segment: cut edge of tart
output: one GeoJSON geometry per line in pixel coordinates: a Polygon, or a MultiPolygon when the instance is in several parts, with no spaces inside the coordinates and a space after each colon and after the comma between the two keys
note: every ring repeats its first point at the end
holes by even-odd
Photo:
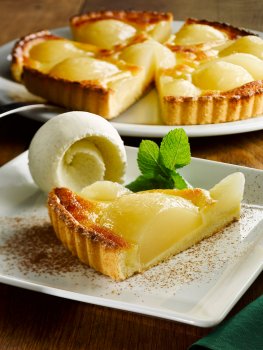
{"type": "Polygon", "coordinates": [[[47,31],[43,31],[38,33],[32,34],[21,39],[14,48],[11,69],[14,79],[21,81],[30,92],[46,99],[51,102],[69,109],[88,111],[102,116],[106,119],[110,119],[118,115],[136,101],[147,89],[152,80],[146,79],[147,73],[144,68],[106,55],[102,55],[100,50],[96,47],[90,44],[80,43],[56,36],[47,31]]]}
{"type": "MultiPolygon", "coordinates": [[[[233,173],[225,178],[208,191],[199,188],[182,190],[153,190],[134,193],[116,190],[115,195],[105,196],[108,186],[95,184],[96,188],[79,195],[66,188],[56,188],[51,191],[48,198],[48,208],[51,221],[57,236],[67,248],[83,262],[96,270],[118,281],[125,279],[138,272],[142,272],[155,265],[186,249],[219,231],[240,217],[240,211],[244,188],[244,175],[240,173],[233,173]],[[87,194],[93,193],[92,199],[87,199],[87,194]]],[[[115,183],[110,183],[111,188],[115,183]]]]}
{"type": "MultiPolygon", "coordinates": [[[[107,119],[111,119],[117,116],[131,105],[146,92],[150,85],[144,85],[144,71],[139,67],[126,64],[121,65],[117,61],[115,66],[124,67],[123,71],[117,76],[107,79],[106,84],[95,79],[93,80],[73,81],[54,75],[46,74],[34,69],[28,67],[24,67],[23,76],[23,81],[28,90],[32,93],[42,97],[53,103],[64,107],[71,110],[76,110],[87,111],[101,116],[107,119]]],[[[64,72],[61,66],[61,72],[64,72]]]]}

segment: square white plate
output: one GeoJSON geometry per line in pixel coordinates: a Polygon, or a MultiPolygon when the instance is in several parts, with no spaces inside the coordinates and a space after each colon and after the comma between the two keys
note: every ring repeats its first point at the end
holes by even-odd
{"type": "MultiPolygon", "coordinates": [[[[238,171],[243,172],[246,178],[245,193],[240,221],[231,225],[222,232],[165,262],[147,271],[143,274],[134,276],[123,282],[114,282],[109,278],[101,275],[75,261],[76,268],[69,272],[47,271],[34,271],[34,266],[26,268],[20,256],[10,253],[10,247],[6,250],[6,242],[12,240],[12,235],[17,235],[24,224],[29,227],[48,220],[45,206],[46,196],[37,189],[30,175],[27,162],[27,151],[0,169],[0,282],[49,294],[74,300],[141,313],[204,327],[210,327],[222,321],[227,314],[260,273],[263,266],[263,195],[262,191],[263,171],[193,158],[191,164],[181,172],[193,186],[208,189],[228,174],[238,171]]],[[[136,162],[137,148],[127,147],[128,164],[127,183],[138,175],[136,162]]],[[[25,245],[31,242],[22,239],[25,245]]]]}

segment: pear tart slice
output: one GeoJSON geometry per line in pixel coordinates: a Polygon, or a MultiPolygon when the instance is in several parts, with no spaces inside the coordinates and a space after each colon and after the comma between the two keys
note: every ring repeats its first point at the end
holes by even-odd
{"type": "Polygon", "coordinates": [[[92,45],[73,41],[54,36],[50,33],[46,31],[28,36],[19,41],[16,45],[13,52],[13,56],[12,69],[13,75],[17,80],[21,80],[28,90],[34,94],[42,97],[55,104],[71,109],[88,111],[102,116],[109,119],[119,114],[128,107],[144,93],[151,81],[145,79],[145,68],[128,63],[123,60],[119,60],[113,57],[102,55],[101,50],[92,45]]]}
{"type": "Polygon", "coordinates": [[[247,31],[242,29],[235,28],[229,25],[215,22],[192,20],[188,20],[167,46],[176,53],[177,61],[174,68],[163,70],[158,76],[156,81],[164,123],[170,125],[189,125],[217,123],[246,119],[263,113],[263,40],[247,31]]]}
{"type": "Polygon", "coordinates": [[[11,69],[16,80],[22,81],[29,91],[36,95],[40,96],[55,104],[71,109],[88,111],[110,119],[118,115],[125,110],[141,96],[153,82],[157,70],[175,66],[175,56],[170,49],[151,38],[142,35],[121,51],[115,52],[108,50],[102,50],[91,44],[77,42],[55,36],[45,31],[21,39],[16,45],[13,52],[13,61],[11,69]]]}
{"type": "Polygon", "coordinates": [[[188,248],[196,243],[222,229],[240,216],[240,204],[243,196],[244,186],[244,176],[240,173],[233,173],[214,186],[210,191],[201,189],[171,190],[155,190],[133,193],[118,184],[110,182],[97,182],[84,189],[79,195],[66,188],[56,188],[49,193],[48,202],[49,214],[56,234],[66,247],[83,262],[100,272],[116,280],[123,280],[137,272],[141,272],[188,248]]]}
{"type": "Polygon", "coordinates": [[[171,13],[166,13],[151,11],[100,11],[98,12],[91,12],[81,15],[73,16],[70,20],[70,24],[74,39],[81,42],[86,42],[108,50],[115,49],[119,49],[131,43],[143,34],[145,34],[157,41],[164,42],[168,39],[171,34],[173,17],[171,13]]]}

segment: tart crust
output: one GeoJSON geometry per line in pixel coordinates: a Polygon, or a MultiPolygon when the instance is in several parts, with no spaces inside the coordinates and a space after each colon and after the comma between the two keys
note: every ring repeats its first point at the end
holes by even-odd
{"type": "MultiPolygon", "coordinates": [[[[118,92],[112,88],[103,86],[95,81],[80,81],[82,82],[71,81],[49,75],[28,67],[24,67],[23,74],[23,82],[29,91],[48,100],[49,101],[66,108],[70,110],[78,110],[87,111],[102,116],[106,119],[111,119],[119,115],[123,111],[125,110],[141,96],[143,92],[147,90],[148,86],[142,87],[129,96],[129,100],[124,104],[120,105],[118,97],[118,92]]],[[[140,68],[134,66],[130,66],[134,74],[130,79],[126,81],[129,84],[136,81],[136,75],[139,79],[140,68]]],[[[128,89],[128,84],[126,88],[126,85],[124,80],[122,89],[128,89]]]]}
{"type": "Polygon", "coordinates": [[[115,19],[124,22],[138,25],[144,28],[150,24],[154,24],[163,21],[167,21],[172,22],[173,18],[173,14],[168,12],[146,11],[126,11],[103,11],[89,12],[85,14],[72,16],[70,19],[70,24],[75,27],[81,26],[85,23],[90,22],[94,22],[99,20],[108,19],[115,19]]]}
{"type": "Polygon", "coordinates": [[[25,36],[18,40],[12,50],[11,73],[14,79],[18,82],[22,82],[22,75],[24,67],[30,64],[28,60],[29,60],[29,51],[33,46],[46,40],[61,40],[61,38],[53,34],[47,30],[44,30],[39,32],[30,34],[25,36]]]}
{"type": "MultiPolygon", "coordinates": [[[[243,36],[252,35],[256,35],[255,33],[244,28],[235,27],[228,23],[213,21],[211,21],[204,19],[188,18],[184,23],[181,29],[190,25],[195,24],[207,25],[216,29],[225,34],[228,39],[229,40],[233,40],[243,36]]],[[[201,50],[210,47],[210,45],[208,44],[184,45],[174,45],[171,40],[167,42],[167,46],[171,49],[176,51],[182,47],[186,47],[195,49],[199,49],[201,50]]]]}
{"type": "Polygon", "coordinates": [[[50,219],[56,234],[63,244],[72,254],[77,256],[82,262],[93,268],[97,271],[109,276],[115,280],[123,280],[133,273],[127,269],[125,263],[132,255],[136,255],[136,248],[131,245],[108,229],[102,227],[91,223],[87,216],[88,212],[96,212],[96,207],[92,206],[91,202],[87,201],[76,195],[71,191],[65,188],[58,188],[50,192],[48,199],[48,207],[50,219]]]}
{"type": "Polygon", "coordinates": [[[205,95],[198,97],[185,97],[165,96],[162,101],[162,115],[164,122],[168,125],[184,125],[211,124],[236,121],[246,119],[260,115],[263,113],[263,81],[253,81],[242,86],[217,95],[205,95]]]}

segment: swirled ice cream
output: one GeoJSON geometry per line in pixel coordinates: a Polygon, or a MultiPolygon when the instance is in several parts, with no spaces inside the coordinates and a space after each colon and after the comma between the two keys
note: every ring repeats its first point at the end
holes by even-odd
{"type": "Polygon", "coordinates": [[[97,115],[86,112],[72,111],[57,116],[51,119],[40,128],[32,139],[29,149],[29,168],[32,176],[35,182],[43,191],[47,192],[56,187],[67,187],[75,191],[79,191],[84,187],[97,181],[106,180],[123,183],[125,173],[127,160],[124,145],[122,140],[118,133],[109,122],[97,115]]]}

